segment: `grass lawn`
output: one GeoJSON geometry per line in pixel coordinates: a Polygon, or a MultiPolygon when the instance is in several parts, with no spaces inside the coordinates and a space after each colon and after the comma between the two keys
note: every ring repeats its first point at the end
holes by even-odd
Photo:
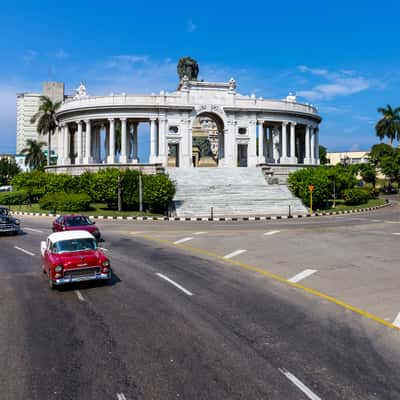
{"type": "MultiPolygon", "coordinates": [[[[80,212],[75,212],[75,214],[78,214],[90,216],[100,216],[98,215],[107,216],[163,216],[159,214],[145,212],[141,213],[137,211],[125,211],[119,212],[115,210],[111,210],[107,208],[106,204],[98,203],[92,205],[93,210],[80,212]]],[[[39,213],[50,213],[52,210],[45,210],[41,209],[37,203],[30,206],[26,205],[21,206],[17,205],[10,206],[11,211],[17,211],[39,213]]],[[[67,214],[72,212],[65,210],[61,211],[57,209],[57,214],[67,214]]]]}
{"type": "Polygon", "coordinates": [[[385,204],[385,200],[377,198],[378,199],[370,199],[367,203],[359,205],[345,205],[343,201],[344,200],[337,200],[336,203],[336,207],[334,208],[329,208],[321,211],[323,211],[323,212],[344,211],[358,209],[372,207],[380,206],[384,204],[385,204]]]}

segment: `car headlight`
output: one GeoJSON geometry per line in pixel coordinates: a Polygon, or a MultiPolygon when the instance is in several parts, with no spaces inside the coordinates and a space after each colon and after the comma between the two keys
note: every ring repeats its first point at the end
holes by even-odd
{"type": "Polygon", "coordinates": [[[13,222],[17,225],[20,225],[20,220],[17,219],[13,222]]]}
{"type": "Polygon", "coordinates": [[[61,265],[55,267],[55,272],[60,273],[58,272],[62,272],[63,268],[63,266],[59,266],[61,265]]]}
{"type": "Polygon", "coordinates": [[[110,262],[107,260],[106,260],[102,262],[102,266],[105,267],[109,267],[110,266],[110,262]]]}

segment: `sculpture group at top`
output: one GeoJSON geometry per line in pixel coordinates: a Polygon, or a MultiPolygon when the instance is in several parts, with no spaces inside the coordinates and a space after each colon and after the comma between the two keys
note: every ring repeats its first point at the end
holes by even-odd
{"type": "Polygon", "coordinates": [[[197,80],[198,75],[199,71],[199,67],[197,61],[190,57],[182,57],[179,61],[177,66],[177,70],[179,77],[180,80],[184,79],[185,76],[189,80],[197,80]]]}

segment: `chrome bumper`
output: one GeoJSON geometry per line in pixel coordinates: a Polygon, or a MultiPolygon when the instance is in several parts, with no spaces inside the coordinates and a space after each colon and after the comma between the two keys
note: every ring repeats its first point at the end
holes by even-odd
{"type": "Polygon", "coordinates": [[[20,230],[20,228],[18,227],[8,227],[6,228],[0,228],[0,233],[19,232],[20,230]]]}
{"type": "Polygon", "coordinates": [[[87,281],[96,280],[106,280],[111,278],[111,272],[107,273],[101,273],[97,274],[72,277],[66,277],[54,280],[53,283],[56,285],[61,285],[70,283],[87,281]]]}

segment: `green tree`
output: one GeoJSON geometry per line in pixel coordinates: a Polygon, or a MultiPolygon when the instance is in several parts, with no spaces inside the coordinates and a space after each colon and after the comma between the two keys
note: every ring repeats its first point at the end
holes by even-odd
{"type": "Polygon", "coordinates": [[[377,174],[376,168],[374,164],[370,162],[371,163],[364,163],[359,165],[359,173],[364,181],[364,182],[373,184],[374,190],[376,186],[377,174]]]}
{"type": "Polygon", "coordinates": [[[325,165],[328,164],[328,160],[326,156],[327,152],[327,148],[321,145],[319,145],[319,155],[320,163],[321,165],[325,165]]]}
{"type": "Polygon", "coordinates": [[[38,112],[31,118],[31,123],[37,123],[37,132],[42,135],[47,135],[47,165],[50,166],[51,162],[51,137],[54,133],[58,125],[57,123],[56,114],[57,110],[61,107],[61,102],[53,102],[49,97],[45,96],[40,96],[40,104],[38,112]]]}
{"type": "Polygon", "coordinates": [[[45,155],[42,148],[45,144],[44,142],[39,142],[35,140],[27,139],[27,147],[20,152],[25,155],[25,165],[29,166],[29,168],[33,170],[40,169],[45,165],[46,159],[45,155]]]}
{"type": "Polygon", "coordinates": [[[16,163],[15,160],[11,160],[7,158],[4,158],[0,160],[0,184],[4,185],[8,185],[12,177],[19,173],[20,169],[16,163]]]}
{"type": "Polygon", "coordinates": [[[376,134],[382,141],[385,137],[388,139],[388,143],[392,146],[395,139],[400,140],[400,106],[394,109],[388,104],[386,108],[382,107],[378,108],[378,112],[384,116],[376,124],[375,128],[376,134]]]}

